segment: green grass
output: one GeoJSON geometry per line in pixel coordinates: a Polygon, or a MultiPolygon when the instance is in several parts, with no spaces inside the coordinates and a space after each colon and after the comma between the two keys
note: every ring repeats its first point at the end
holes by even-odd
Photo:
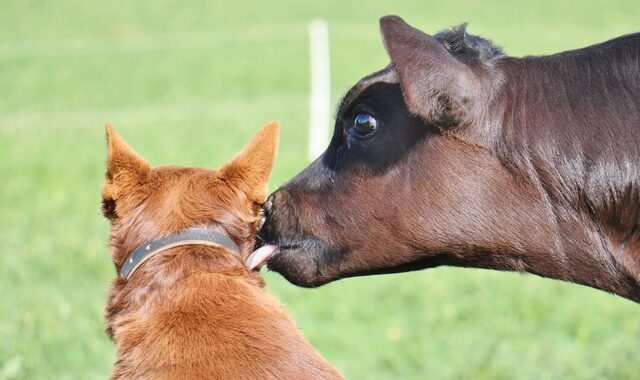
{"type": "MultiPolygon", "coordinates": [[[[391,13],[403,15],[409,22],[430,32],[468,20],[470,31],[491,37],[513,55],[548,53],[582,46],[639,29],[640,7],[637,1],[484,1],[392,1],[377,3],[368,1],[180,2],[28,1],[6,0],[0,2],[0,242],[0,379],[105,379],[114,358],[113,346],[103,332],[102,312],[107,285],[115,274],[106,251],[107,224],[98,213],[105,152],[102,124],[109,120],[134,148],[155,164],[218,166],[237,151],[264,122],[278,118],[283,124],[280,154],[270,186],[274,189],[305,166],[309,76],[306,21],[323,16],[330,24],[334,100],[360,77],[388,64],[377,31],[377,17],[391,13]]],[[[637,379],[640,372],[640,308],[629,301],[583,287],[517,274],[442,268],[417,273],[346,280],[314,290],[296,289],[274,274],[265,275],[269,288],[284,301],[310,341],[333,363],[352,379],[518,379],[637,379]]]]}

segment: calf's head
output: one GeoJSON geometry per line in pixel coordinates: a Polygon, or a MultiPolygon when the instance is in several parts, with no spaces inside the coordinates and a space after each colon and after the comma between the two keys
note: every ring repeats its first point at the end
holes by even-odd
{"type": "Polygon", "coordinates": [[[411,27],[397,16],[381,18],[381,34],[392,63],[386,69],[363,78],[348,92],[339,106],[333,137],[325,153],[270,197],[265,205],[267,219],[260,235],[266,242],[280,247],[268,263],[269,268],[282,274],[290,281],[301,286],[316,286],[344,277],[411,270],[444,264],[456,264],[462,255],[513,249],[512,239],[519,230],[526,230],[531,206],[509,176],[483,146],[494,130],[492,108],[503,79],[496,64],[503,54],[487,40],[466,34],[464,26],[432,36],[411,27]],[[523,214],[504,235],[496,236],[496,227],[504,223],[504,213],[512,216],[516,213],[523,214]]]}

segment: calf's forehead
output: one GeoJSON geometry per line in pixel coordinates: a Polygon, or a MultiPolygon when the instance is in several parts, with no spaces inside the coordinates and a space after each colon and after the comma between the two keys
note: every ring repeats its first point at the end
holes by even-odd
{"type": "Polygon", "coordinates": [[[363,78],[346,93],[339,105],[337,114],[339,118],[363,92],[372,85],[378,83],[388,83],[390,84],[399,83],[399,81],[396,73],[392,66],[389,66],[384,69],[369,75],[363,78]]]}

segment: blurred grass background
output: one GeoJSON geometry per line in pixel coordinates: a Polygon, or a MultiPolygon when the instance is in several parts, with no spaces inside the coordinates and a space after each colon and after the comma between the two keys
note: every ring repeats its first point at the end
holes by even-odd
{"type": "MultiPolygon", "coordinates": [[[[103,124],[109,120],[136,150],[155,164],[218,166],[237,151],[264,122],[278,118],[282,123],[281,149],[271,184],[272,190],[306,166],[309,76],[306,22],[317,16],[327,19],[330,29],[333,102],[361,77],[388,64],[376,29],[379,16],[396,13],[429,33],[469,20],[469,31],[491,38],[512,55],[543,54],[580,47],[640,29],[640,3],[636,1],[389,1],[189,1],[32,1],[4,0],[0,2],[0,301],[0,379],[105,379],[114,358],[113,344],[105,337],[102,316],[107,285],[115,274],[106,251],[107,224],[98,213],[105,154],[103,124]]],[[[297,289],[272,273],[265,274],[269,288],[283,300],[311,342],[351,379],[640,379],[640,307],[632,302],[590,289],[529,276],[485,271],[441,268],[417,273],[346,280],[314,290],[297,289]]]]}

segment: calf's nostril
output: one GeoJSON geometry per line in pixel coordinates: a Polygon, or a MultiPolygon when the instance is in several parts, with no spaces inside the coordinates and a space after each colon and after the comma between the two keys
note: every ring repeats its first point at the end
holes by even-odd
{"type": "Polygon", "coordinates": [[[273,204],[273,196],[270,196],[265,202],[262,206],[263,209],[265,213],[269,213],[271,211],[273,204]]]}

